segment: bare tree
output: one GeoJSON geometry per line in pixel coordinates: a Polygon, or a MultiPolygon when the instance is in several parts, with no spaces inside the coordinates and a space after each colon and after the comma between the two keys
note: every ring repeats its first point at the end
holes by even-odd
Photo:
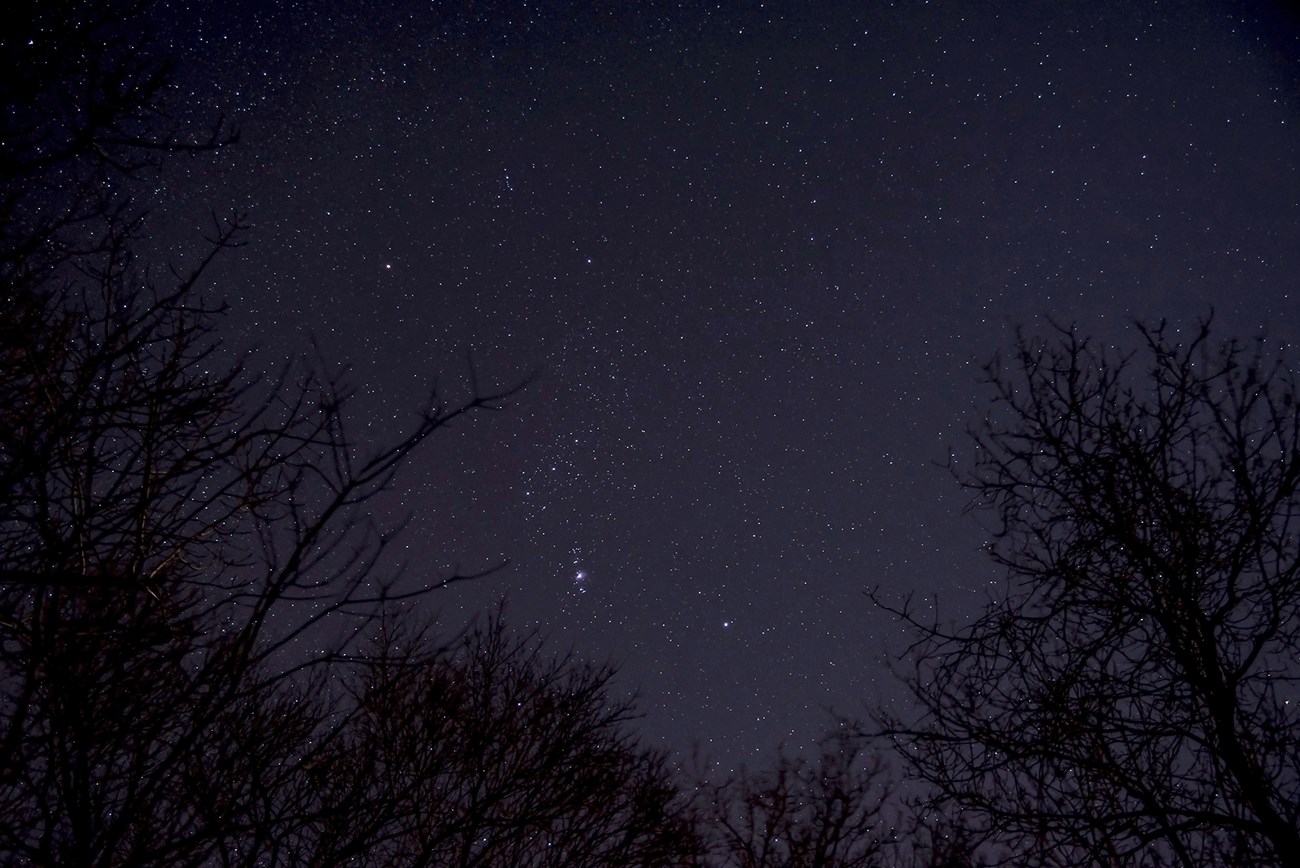
{"type": "Polygon", "coordinates": [[[1297,526],[1300,521],[1300,417],[1293,370],[1261,340],[1250,346],[1214,341],[1207,321],[1182,339],[1168,326],[1141,327],[1142,351],[1121,355],[1063,328],[1049,341],[1022,337],[1008,360],[997,359],[986,369],[996,397],[987,417],[974,427],[975,461],[960,475],[980,505],[998,517],[990,551],[1007,573],[1007,587],[972,625],[956,630],[919,616],[910,605],[895,609],[917,634],[908,681],[920,705],[919,721],[881,715],[912,773],[933,787],[933,806],[978,817],[991,844],[1018,864],[1123,865],[1290,864],[1300,850],[1300,691],[1300,556],[1297,526]]]}
{"type": "MultiPolygon", "coordinates": [[[[231,833],[230,817],[199,813],[220,800],[186,801],[188,775],[213,752],[266,754],[282,765],[303,747],[281,743],[297,727],[305,744],[319,738],[328,707],[290,726],[261,706],[303,691],[311,670],[353,653],[358,638],[392,601],[427,594],[467,575],[413,578],[398,592],[399,573],[382,564],[393,530],[370,525],[366,502],[389,484],[404,459],[435,432],[474,410],[499,407],[512,390],[486,392],[473,383],[455,404],[433,399],[394,443],[362,453],[346,432],[347,392],[338,378],[286,374],[273,382],[257,383],[235,366],[221,369],[222,350],[194,286],[203,266],[174,288],[135,285],[128,258],[112,255],[103,271],[83,270],[84,284],[44,298],[32,294],[7,325],[0,353],[0,595],[0,813],[12,820],[0,832],[0,853],[41,864],[181,864],[231,833]],[[242,735],[239,726],[262,717],[264,727],[242,735]]],[[[212,249],[228,247],[234,227],[224,227],[212,249]]]]}
{"type": "Polygon", "coordinates": [[[316,824],[308,863],[521,868],[696,865],[702,848],[687,798],[679,791],[664,757],[640,745],[630,728],[636,707],[612,691],[612,670],[592,667],[570,656],[547,657],[535,636],[511,634],[499,612],[450,648],[429,651],[427,638],[404,631],[384,637],[355,669],[356,705],[319,787],[322,801],[342,808],[316,824]]]}
{"type": "Polygon", "coordinates": [[[819,755],[812,760],[791,757],[779,751],[771,770],[743,772],[726,780],[703,785],[716,866],[728,868],[872,868],[889,864],[896,832],[892,806],[893,782],[879,753],[870,749],[870,743],[845,725],[822,740],[819,755]]]}
{"type": "Polygon", "coordinates": [[[0,144],[0,769],[0,862],[39,865],[691,865],[699,849],[691,818],[661,756],[638,745],[628,727],[634,706],[610,692],[611,672],[544,656],[533,638],[510,638],[499,617],[448,648],[412,627],[410,608],[434,591],[480,574],[416,575],[389,564],[385,554],[400,527],[376,527],[367,509],[409,456],[443,428],[482,410],[500,408],[518,387],[483,388],[470,364],[466,383],[433,392],[402,435],[363,450],[349,433],[346,372],[291,364],[274,377],[251,376],[223,345],[216,328],[223,309],[205,297],[204,283],[213,259],[243,242],[240,219],[218,220],[190,264],[158,269],[137,261],[143,210],[131,187],[167,154],[215,147],[231,139],[220,122],[193,131],[168,112],[169,63],[138,40],[150,3],[20,3],[0,44],[7,109],[0,144]]]}
{"type": "Polygon", "coordinates": [[[473,376],[454,401],[435,393],[402,437],[363,452],[347,433],[345,378],[295,366],[268,380],[247,376],[213,331],[220,307],[203,298],[202,283],[213,258],[240,243],[240,220],[219,221],[188,267],[152,270],[133,256],[143,228],[132,186],[170,153],[214,148],[233,139],[221,122],[193,127],[170,113],[169,62],[140,39],[151,3],[21,3],[9,10],[0,48],[5,109],[0,146],[0,821],[0,860],[36,864],[192,864],[233,860],[268,829],[282,828],[305,807],[271,784],[315,763],[343,705],[322,669],[350,654],[358,639],[395,599],[422,596],[468,576],[425,576],[396,590],[399,574],[381,563],[395,528],[372,527],[365,508],[414,449],[443,427],[476,410],[499,407],[514,389],[484,390],[473,376]]]}

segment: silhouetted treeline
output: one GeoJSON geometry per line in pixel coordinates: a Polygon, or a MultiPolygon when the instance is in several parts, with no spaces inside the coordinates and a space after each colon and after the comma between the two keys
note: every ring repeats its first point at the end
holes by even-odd
{"type": "Polygon", "coordinates": [[[1097,347],[1069,327],[1045,338],[1025,337],[986,369],[994,403],[973,428],[974,459],[956,473],[994,522],[991,552],[1008,588],[968,625],[921,619],[909,603],[873,598],[904,621],[915,709],[881,709],[869,724],[839,724],[811,758],[774,754],[768,768],[688,774],[637,737],[635,704],[614,686],[612,671],[547,653],[536,636],[513,633],[500,609],[450,638],[424,620],[419,603],[430,594],[492,570],[437,576],[395,570],[385,557],[400,528],[376,527],[367,505],[451,421],[501,407],[523,383],[489,387],[469,372],[460,393],[432,393],[402,436],[363,449],[349,436],[346,373],[295,363],[274,374],[244,371],[222,345],[210,263],[247,240],[239,215],[217,219],[184,262],[140,262],[149,183],[164,160],[228,147],[237,137],[221,117],[195,127],[171,101],[171,59],[149,42],[150,2],[11,3],[0,47],[0,487],[0,862],[37,865],[821,866],[1114,865],[1284,865],[1300,851],[1300,740],[1296,717],[1300,638],[1300,416],[1292,367],[1266,343],[1221,342],[1205,322],[1182,337],[1167,325],[1140,327],[1133,355],[1097,347]]]}

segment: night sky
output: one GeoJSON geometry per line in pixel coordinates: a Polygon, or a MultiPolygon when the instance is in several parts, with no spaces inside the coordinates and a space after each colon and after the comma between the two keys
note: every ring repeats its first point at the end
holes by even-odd
{"type": "Polygon", "coordinates": [[[827,708],[854,714],[900,693],[883,660],[903,634],[865,601],[864,588],[939,596],[942,613],[968,616],[1003,577],[980,550],[985,535],[943,462],[967,454],[964,429],[982,400],[978,364],[1012,340],[1016,323],[1041,329],[1047,316],[1130,346],[1134,316],[1189,324],[1213,306],[1220,335],[1300,341],[1300,21],[1282,4],[1001,3],[377,2],[192,2],[165,6],[159,31],[182,55],[179,83],[187,105],[224,108],[243,134],[235,150],[174,164],[151,225],[169,255],[183,262],[211,210],[248,209],[255,227],[248,246],[222,262],[209,290],[232,304],[224,333],[266,369],[317,342],[326,359],[351,362],[357,439],[378,443],[403,431],[435,376],[457,395],[471,351],[483,379],[503,383],[543,370],[509,410],[454,429],[422,450],[378,508],[386,520],[411,514],[402,552],[412,582],[510,557],[509,568],[474,586],[456,585],[437,599],[449,630],[506,595],[513,624],[538,627],[557,647],[620,666],[622,685],[641,690],[650,740],[731,763],[761,764],[778,742],[800,751],[828,725],[827,708]]]}

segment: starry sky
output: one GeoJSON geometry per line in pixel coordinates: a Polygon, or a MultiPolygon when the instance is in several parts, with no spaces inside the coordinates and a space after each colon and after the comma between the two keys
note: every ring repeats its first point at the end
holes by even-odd
{"type": "Polygon", "coordinates": [[[828,725],[828,708],[851,714],[900,696],[885,660],[903,634],[864,600],[864,588],[937,597],[943,614],[969,615],[1001,580],[980,549],[986,535],[943,463],[966,450],[964,428],[986,396],[977,385],[980,363],[1013,338],[1014,326],[1073,321],[1102,341],[1132,344],[1134,316],[1188,324],[1213,307],[1221,334],[1300,341],[1300,21],[1282,3],[618,2],[171,1],[158,12],[159,30],[182,59],[178,87],[197,113],[219,106],[243,133],[236,149],[172,166],[152,219],[158,245],[183,260],[212,210],[247,209],[255,226],[248,246],[220,263],[212,289],[232,304],[226,334],[266,367],[316,341],[325,358],[351,363],[357,438],[377,444],[403,430],[434,377],[456,395],[471,351],[482,379],[503,383],[542,370],[509,410],[454,429],[420,453],[376,507],[383,519],[411,516],[401,549],[412,581],[509,557],[511,566],[489,580],[448,590],[436,601],[449,625],[508,596],[511,622],[540,629],[555,646],[618,665],[623,686],[640,689],[650,740],[731,763],[760,763],[778,742],[800,751],[828,725]]]}

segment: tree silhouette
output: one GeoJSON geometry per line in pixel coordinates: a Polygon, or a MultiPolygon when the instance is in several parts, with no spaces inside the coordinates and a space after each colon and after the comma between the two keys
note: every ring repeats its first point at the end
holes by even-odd
{"type": "Polygon", "coordinates": [[[980,836],[947,814],[937,814],[909,794],[908,787],[888,761],[888,748],[854,722],[842,720],[820,741],[817,754],[811,758],[791,756],[779,749],[770,765],[719,778],[704,773],[697,791],[701,828],[709,844],[709,865],[715,868],[975,868],[986,863],[977,858],[980,836]]]}
{"type": "Polygon", "coordinates": [[[819,755],[812,760],[790,757],[779,751],[771,770],[744,773],[706,787],[716,865],[738,868],[872,868],[888,864],[885,857],[893,840],[888,801],[894,787],[879,753],[869,750],[867,741],[843,728],[822,739],[819,755]]]}
{"type": "Polygon", "coordinates": [[[1261,340],[1250,346],[1215,341],[1207,321],[1180,341],[1168,326],[1141,327],[1142,351],[1121,355],[1062,328],[1050,341],[1021,337],[1010,360],[996,360],[986,369],[997,398],[974,432],[975,461],[959,474],[980,505],[998,517],[990,551],[1008,575],[1007,586],[971,626],[950,630],[919,616],[909,604],[897,609],[916,633],[908,682],[921,707],[919,721],[881,715],[911,773],[933,786],[933,806],[979,818],[991,846],[1022,864],[1117,865],[1289,864],[1300,849],[1300,731],[1296,717],[1300,668],[1299,414],[1293,370],[1261,340]]]}
{"type": "Polygon", "coordinates": [[[361,857],[376,865],[501,866],[695,866],[702,847],[689,806],[663,756],[640,746],[628,727],[636,712],[630,700],[617,697],[611,687],[612,670],[593,667],[568,656],[548,657],[535,637],[510,634],[499,612],[452,647],[430,652],[422,636],[387,636],[357,669],[357,704],[323,783],[322,801],[347,807],[319,826],[310,864],[344,864],[361,857]]]}
{"type": "Polygon", "coordinates": [[[518,387],[481,387],[471,364],[464,384],[432,393],[401,436],[362,449],[349,433],[347,372],[292,364],[270,377],[252,376],[222,343],[217,328],[222,309],[203,290],[213,260],[244,240],[239,218],[217,220],[189,263],[156,268],[136,257],[145,233],[140,184],[167,154],[218,147],[232,139],[221,122],[193,127],[173,121],[168,60],[143,43],[150,3],[19,3],[0,41],[5,107],[0,138],[0,775],[0,862],[43,865],[455,864],[459,865],[672,864],[692,853],[693,837],[661,759],[638,746],[624,727],[631,708],[608,693],[609,673],[542,657],[533,642],[509,639],[499,621],[444,650],[400,612],[438,589],[479,574],[414,575],[388,565],[385,554],[400,527],[376,527],[367,509],[408,457],[442,429],[479,411],[502,407],[518,387]]]}
{"type": "Polygon", "coordinates": [[[333,711],[327,704],[314,715],[285,696],[310,696],[311,671],[350,657],[363,633],[392,603],[428,594],[468,575],[432,577],[395,589],[401,574],[382,564],[393,530],[372,527],[364,510],[414,448],[444,426],[474,410],[499,406],[510,390],[486,394],[473,385],[469,397],[451,406],[432,400],[403,438],[363,455],[345,434],[346,391],[334,380],[283,378],[266,386],[250,410],[246,400],[259,389],[236,367],[214,373],[221,349],[205,318],[210,311],[188,303],[188,290],[128,292],[107,276],[94,287],[111,303],[91,306],[89,292],[68,292],[30,308],[51,327],[9,330],[0,360],[0,635],[0,738],[0,813],[16,821],[0,833],[0,851],[36,862],[179,864],[230,833],[232,811],[202,818],[197,811],[221,800],[190,802],[188,777],[216,751],[250,763],[285,763],[320,735],[333,711]],[[288,713],[282,721],[264,703],[288,713]]]}

